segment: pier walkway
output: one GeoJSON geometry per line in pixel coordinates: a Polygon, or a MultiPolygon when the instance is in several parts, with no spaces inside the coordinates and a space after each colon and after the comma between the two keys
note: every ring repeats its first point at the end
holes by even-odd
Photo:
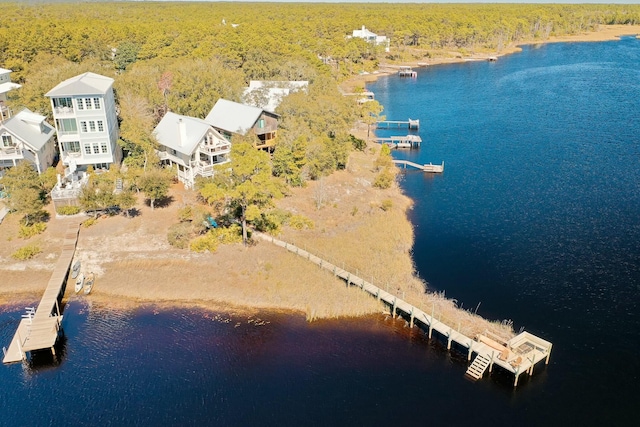
{"type": "Polygon", "coordinates": [[[420,123],[419,119],[413,120],[409,118],[407,121],[392,121],[390,120],[380,121],[376,123],[376,127],[379,129],[404,128],[405,127],[411,130],[419,130],[420,123]]]}
{"type": "Polygon", "coordinates": [[[27,308],[27,313],[23,315],[15,335],[4,355],[3,363],[11,363],[25,360],[28,352],[45,349],[50,349],[55,356],[54,346],[61,331],[62,316],[59,304],[61,298],[65,291],[66,281],[75,252],[79,230],[79,222],[74,220],[69,220],[65,234],[61,253],[53,272],[37,308],[27,308]]]}
{"type": "Polygon", "coordinates": [[[514,375],[514,387],[517,386],[519,376],[524,373],[532,375],[535,364],[544,360],[548,365],[552,344],[527,332],[523,332],[506,342],[500,343],[484,335],[480,335],[474,339],[463,334],[450,325],[444,323],[437,319],[433,311],[429,314],[392,294],[355,275],[296,246],[261,233],[253,232],[256,236],[263,240],[270,242],[302,257],[346,281],[347,286],[357,286],[372,296],[388,305],[393,316],[404,313],[405,317],[409,319],[410,327],[420,323],[427,332],[430,340],[434,330],[447,340],[447,349],[450,350],[453,342],[466,351],[468,360],[471,361],[472,355],[477,355],[466,371],[466,376],[473,380],[481,379],[487,369],[491,372],[494,366],[498,366],[514,375]]]}
{"type": "Polygon", "coordinates": [[[375,142],[386,144],[393,145],[397,148],[408,148],[419,147],[422,142],[421,136],[416,135],[408,135],[404,136],[378,137],[374,138],[375,142]]]}
{"type": "Polygon", "coordinates": [[[410,161],[404,160],[395,160],[394,158],[393,163],[395,164],[404,166],[404,170],[408,166],[421,170],[425,172],[436,173],[442,173],[444,170],[444,162],[440,165],[435,165],[431,163],[422,165],[410,161]]]}

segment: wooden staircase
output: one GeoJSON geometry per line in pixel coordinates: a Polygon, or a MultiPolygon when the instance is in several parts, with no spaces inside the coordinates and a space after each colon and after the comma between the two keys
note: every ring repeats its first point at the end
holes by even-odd
{"type": "Polygon", "coordinates": [[[465,374],[469,377],[475,381],[481,379],[484,373],[487,369],[490,363],[490,359],[485,356],[479,353],[475,358],[472,363],[468,368],[465,374]]]}

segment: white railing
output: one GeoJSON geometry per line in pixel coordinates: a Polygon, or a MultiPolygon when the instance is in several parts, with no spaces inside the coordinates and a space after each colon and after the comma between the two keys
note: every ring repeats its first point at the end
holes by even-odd
{"type": "Polygon", "coordinates": [[[57,115],[68,114],[72,114],[75,112],[74,111],[73,107],[56,107],[55,106],[54,111],[56,114],[57,115]]]}

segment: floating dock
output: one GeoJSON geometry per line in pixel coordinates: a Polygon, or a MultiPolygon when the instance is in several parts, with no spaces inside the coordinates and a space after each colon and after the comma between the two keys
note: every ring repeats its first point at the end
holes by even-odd
{"type": "Polygon", "coordinates": [[[444,170],[444,162],[440,165],[435,165],[431,163],[422,165],[410,161],[404,160],[393,160],[393,164],[402,165],[405,170],[409,166],[421,170],[425,172],[436,173],[442,173],[444,170]]]}
{"type": "Polygon", "coordinates": [[[419,119],[413,120],[409,118],[407,121],[380,121],[376,123],[376,127],[379,129],[404,128],[405,127],[411,130],[419,130],[420,123],[419,119]]]}
{"type": "Polygon", "coordinates": [[[356,286],[388,305],[391,313],[394,317],[400,312],[409,319],[411,328],[419,322],[428,333],[428,338],[431,339],[434,330],[447,340],[447,350],[451,349],[453,342],[466,350],[468,362],[476,355],[464,374],[469,378],[475,380],[481,379],[486,371],[492,372],[495,365],[514,375],[514,388],[518,383],[519,377],[524,373],[532,375],[536,364],[543,361],[548,364],[552,347],[552,343],[527,332],[523,332],[506,341],[502,341],[497,337],[491,338],[487,332],[472,338],[465,335],[455,328],[442,322],[434,316],[434,310],[429,314],[392,294],[381,289],[361,278],[296,246],[255,231],[254,235],[266,241],[270,242],[302,257],[346,281],[347,286],[356,286]]]}
{"type": "Polygon", "coordinates": [[[68,224],[64,239],[62,251],[39,304],[37,308],[28,307],[25,315],[23,315],[16,332],[7,351],[3,347],[4,353],[3,363],[12,363],[26,360],[27,354],[33,351],[48,349],[55,355],[54,347],[61,332],[62,316],[59,303],[65,290],[67,278],[75,252],[79,230],[79,224],[75,221],[68,224]]]}

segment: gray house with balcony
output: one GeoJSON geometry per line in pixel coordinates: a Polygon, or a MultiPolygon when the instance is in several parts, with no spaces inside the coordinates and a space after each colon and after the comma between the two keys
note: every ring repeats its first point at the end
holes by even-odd
{"type": "Polygon", "coordinates": [[[54,128],[46,122],[44,116],[36,114],[25,108],[14,116],[0,123],[0,170],[15,166],[21,162],[26,161],[32,164],[38,173],[42,173],[49,167],[53,165],[55,154],[54,128]]]}
{"type": "Polygon", "coordinates": [[[163,163],[176,171],[178,179],[188,188],[193,188],[197,177],[210,177],[214,175],[214,166],[229,162],[229,156],[231,145],[212,125],[201,119],[176,114],[172,112],[167,112],[155,129],[153,133],[159,144],[156,152],[163,163]]]}
{"type": "Polygon", "coordinates": [[[108,169],[111,164],[120,164],[122,157],[122,152],[117,142],[119,135],[116,107],[113,89],[114,79],[93,73],[88,72],[83,74],[73,77],[62,82],[44,95],[50,98],[60,152],[60,158],[65,166],[73,166],[72,169],[86,170],[87,166],[91,165],[96,169],[108,169]]]}

